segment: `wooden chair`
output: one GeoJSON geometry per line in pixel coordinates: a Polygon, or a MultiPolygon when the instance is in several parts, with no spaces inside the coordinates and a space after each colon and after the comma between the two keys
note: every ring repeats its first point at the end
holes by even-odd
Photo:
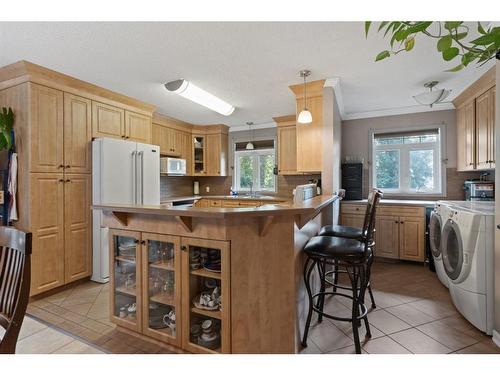
{"type": "Polygon", "coordinates": [[[31,233],[25,233],[14,228],[13,227],[0,227],[0,325],[6,330],[4,335],[0,342],[0,354],[14,354],[19,334],[28,304],[30,287],[30,279],[31,265],[30,260],[32,248],[32,237],[31,233]]]}

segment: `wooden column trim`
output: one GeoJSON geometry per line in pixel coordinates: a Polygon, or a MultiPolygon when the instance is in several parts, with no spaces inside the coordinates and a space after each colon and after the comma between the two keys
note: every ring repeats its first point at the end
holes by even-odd
{"type": "Polygon", "coordinates": [[[260,218],[259,219],[259,234],[262,238],[263,237],[268,233],[274,221],[275,217],[276,216],[265,216],[260,218]]]}
{"type": "Polygon", "coordinates": [[[123,212],[111,211],[112,216],[119,221],[121,225],[126,226],[128,225],[128,214],[125,212],[123,212]]]}
{"type": "Polygon", "coordinates": [[[192,217],[184,216],[175,216],[175,218],[183,228],[185,230],[190,233],[193,231],[193,226],[192,217]]]}

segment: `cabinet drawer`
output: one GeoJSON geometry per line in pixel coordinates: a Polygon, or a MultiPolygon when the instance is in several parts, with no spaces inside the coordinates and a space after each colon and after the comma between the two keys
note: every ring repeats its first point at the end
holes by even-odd
{"type": "Polygon", "coordinates": [[[425,207],[404,206],[380,205],[377,209],[377,214],[387,216],[401,216],[420,217],[424,217],[425,207]]]}
{"type": "Polygon", "coordinates": [[[364,215],[364,214],[366,210],[366,204],[347,204],[343,203],[345,204],[341,204],[341,214],[357,214],[364,215]]]}
{"type": "Polygon", "coordinates": [[[209,200],[208,202],[208,206],[211,207],[221,207],[221,200],[209,200]]]}
{"type": "Polygon", "coordinates": [[[235,201],[223,200],[222,203],[222,207],[229,208],[256,207],[260,206],[260,202],[256,201],[235,201]]]}

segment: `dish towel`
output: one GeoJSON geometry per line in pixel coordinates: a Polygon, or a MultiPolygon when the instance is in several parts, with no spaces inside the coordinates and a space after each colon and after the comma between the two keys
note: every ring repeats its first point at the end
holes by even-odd
{"type": "Polygon", "coordinates": [[[11,156],[10,166],[9,171],[8,190],[10,198],[9,211],[9,215],[8,220],[11,221],[18,220],[17,204],[16,200],[17,190],[17,153],[13,153],[11,156]]]}

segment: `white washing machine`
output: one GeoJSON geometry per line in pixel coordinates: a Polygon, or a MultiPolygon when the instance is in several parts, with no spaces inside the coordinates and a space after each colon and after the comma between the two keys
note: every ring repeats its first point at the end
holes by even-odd
{"type": "Polygon", "coordinates": [[[494,202],[449,201],[450,213],[444,219],[441,248],[444,269],[449,279],[449,288],[452,299],[456,307],[466,319],[483,332],[491,335],[493,330],[494,310],[494,202]]]}
{"type": "Polygon", "coordinates": [[[447,216],[448,216],[449,207],[444,204],[444,202],[438,201],[435,205],[430,217],[429,224],[429,238],[430,246],[434,262],[436,273],[438,278],[445,287],[449,288],[449,280],[444,268],[442,260],[441,243],[441,235],[443,226],[447,216]]]}

